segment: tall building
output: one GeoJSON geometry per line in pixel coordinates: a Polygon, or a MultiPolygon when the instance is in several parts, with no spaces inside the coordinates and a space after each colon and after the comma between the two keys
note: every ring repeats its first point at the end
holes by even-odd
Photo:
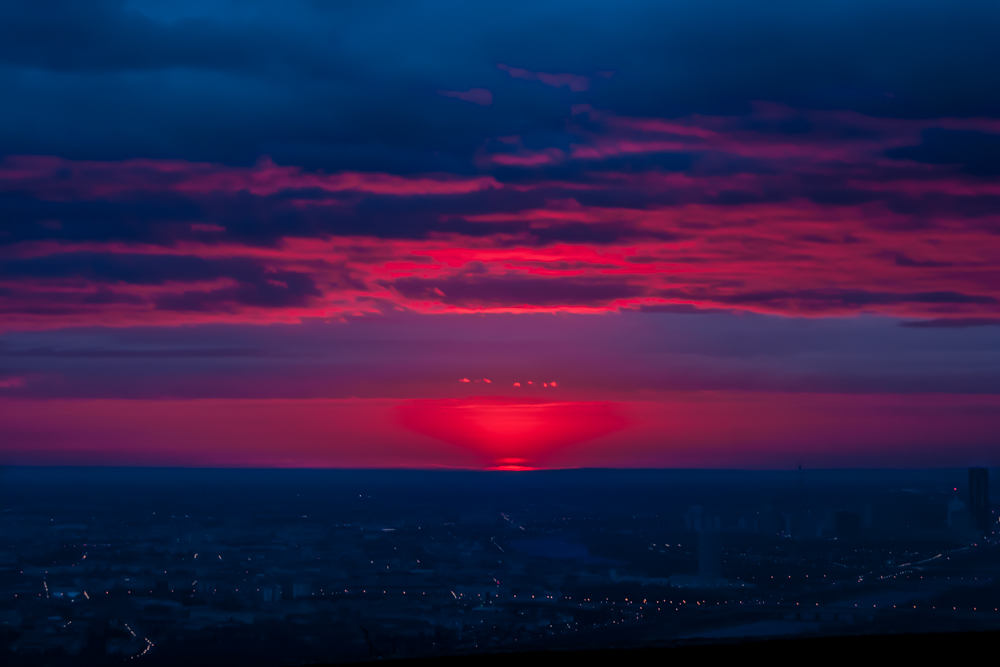
{"type": "Polygon", "coordinates": [[[969,496],[968,509],[977,527],[981,530],[988,530],[991,522],[991,516],[989,502],[989,477],[987,468],[970,468],[968,472],[968,482],[969,496]]]}
{"type": "Polygon", "coordinates": [[[844,538],[855,537],[861,532],[862,520],[861,514],[857,512],[845,510],[837,510],[835,517],[835,525],[838,538],[844,538]]]}
{"type": "Polygon", "coordinates": [[[721,558],[722,552],[721,533],[716,530],[702,530],[699,534],[699,548],[698,552],[699,562],[699,576],[705,578],[721,578],[721,558]]]}

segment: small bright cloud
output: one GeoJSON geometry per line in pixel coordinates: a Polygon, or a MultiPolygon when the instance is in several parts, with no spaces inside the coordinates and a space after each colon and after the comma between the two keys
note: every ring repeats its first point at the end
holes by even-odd
{"type": "Polygon", "coordinates": [[[590,79],[584,76],[567,73],[560,73],[556,74],[543,72],[535,72],[521,68],[513,67],[500,63],[497,68],[508,73],[512,78],[530,81],[538,81],[548,86],[558,88],[567,87],[574,92],[582,92],[590,89],[590,79]]]}
{"type": "Polygon", "coordinates": [[[460,91],[438,90],[437,94],[444,97],[453,98],[483,106],[491,105],[493,101],[493,93],[487,89],[481,88],[473,88],[466,91],[460,91]]]}

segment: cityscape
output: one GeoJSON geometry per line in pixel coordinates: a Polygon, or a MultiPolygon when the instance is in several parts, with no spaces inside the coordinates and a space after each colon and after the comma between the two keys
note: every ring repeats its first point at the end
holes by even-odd
{"type": "Polygon", "coordinates": [[[178,663],[281,665],[526,651],[665,646],[684,642],[1000,629],[1000,547],[987,470],[730,472],[724,471],[586,470],[518,472],[348,471],[8,468],[3,471],[3,550],[0,554],[0,635],[5,665],[102,665],[134,660],[151,665],[178,663]]]}
{"type": "Polygon", "coordinates": [[[2,0],[0,25],[0,667],[319,667],[397,660],[409,667],[522,667],[513,662],[737,664],[968,661],[1000,644],[1000,3],[977,0],[780,1],[518,0],[2,0]]]}

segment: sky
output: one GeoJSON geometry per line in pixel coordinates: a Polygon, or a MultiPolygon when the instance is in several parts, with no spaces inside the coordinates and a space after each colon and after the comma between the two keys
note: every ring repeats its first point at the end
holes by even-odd
{"type": "Polygon", "coordinates": [[[0,464],[451,468],[630,467],[776,468],[1000,465],[1000,73],[995,43],[1000,7],[989,2],[678,2],[208,1],[6,2],[0,9],[0,438],[0,464]]]}

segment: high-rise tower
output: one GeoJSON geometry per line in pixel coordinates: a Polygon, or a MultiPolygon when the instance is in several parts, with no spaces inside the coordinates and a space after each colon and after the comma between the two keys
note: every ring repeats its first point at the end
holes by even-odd
{"type": "Polygon", "coordinates": [[[716,579],[721,577],[721,558],[722,552],[721,535],[718,530],[705,529],[699,533],[699,547],[698,551],[699,563],[699,576],[708,579],[716,579]]]}
{"type": "Polygon", "coordinates": [[[969,496],[968,509],[977,527],[981,530],[989,530],[991,517],[989,502],[989,477],[987,468],[970,468],[968,472],[968,486],[969,496]]]}

